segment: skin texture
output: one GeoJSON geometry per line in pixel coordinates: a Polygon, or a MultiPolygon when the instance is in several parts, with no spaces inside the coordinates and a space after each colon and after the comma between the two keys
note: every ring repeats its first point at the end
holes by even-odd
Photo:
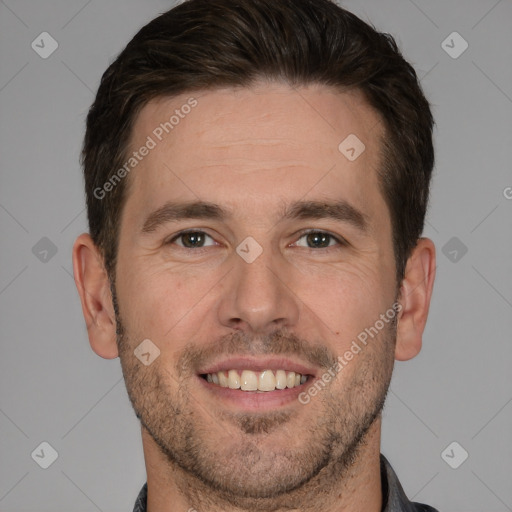
{"type": "Polygon", "coordinates": [[[294,89],[285,84],[260,83],[250,88],[214,90],[154,100],[142,109],[133,129],[132,150],[138,149],[157,126],[194,96],[198,103],[130,173],[127,201],[122,216],[114,298],[100,254],[87,233],[78,236],[73,249],[74,272],[92,349],[103,358],[120,357],[128,393],[141,424],[148,483],[148,512],[185,511],[192,507],[199,511],[270,510],[381,511],[382,499],[379,466],[381,411],[392,374],[394,360],[407,360],[419,353],[435,274],[435,251],[432,241],[421,238],[407,263],[406,275],[399,287],[396,282],[390,215],[378,185],[379,146],[384,130],[379,118],[358,92],[339,92],[321,85],[294,89]],[[244,402],[219,396],[198,377],[197,372],[234,354],[262,358],[283,357],[313,369],[317,379],[329,369],[365,328],[372,326],[398,300],[402,308],[395,321],[387,323],[306,405],[296,400],[280,405],[264,403],[250,411],[244,402]],[[140,232],[148,215],[168,201],[209,201],[233,212],[224,220],[200,218],[170,221],[149,232],[140,232]],[[361,212],[368,223],[364,232],[349,221],[329,218],[283,219],[282,208],[295,201],[337,201],[342,199],[361,212]],[[364,153],[351,162],[337,148],[350,133],[365,143],[364,153]],[[145,367],[132,352],[146,338],[161,350],[154,362],[145,367]],[[235,250],[249,235],[259,244],[263,252],[249,264],[235,250]],[[185,248],[186,238],[174,239],[181,230],[193,228],[206,234],[202,248],[185,248]],[[323,247],[312,244],[304,230],[316,230],[332,235],[323,247]]]}

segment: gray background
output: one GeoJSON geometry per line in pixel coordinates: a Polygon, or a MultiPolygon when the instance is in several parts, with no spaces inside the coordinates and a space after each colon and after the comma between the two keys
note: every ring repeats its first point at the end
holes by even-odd
{"type": "MultiPolygon", "coordinates": [[[[1,254],[0,277],[1,344],[0,375],[0,511],[130,511],[145,476],[139,426],[128,400],[118,360],[102,360],[90,348],[72,273],[71,250],[75,237],[86,229],[81,171],[78,162],[85,116],[104,70],[139,27],[174,4],[164,0],[51,0],[0,0],[0,130],[1,172],[0,205],[1,254]],[[42,469],[30,455],[45,440],[58,452],[58,459],[47,469],[42,469]],[[45,30],[60,46],[45,60],[30,45],[45,30]]],[[[510,367],[512,360],[512,188],[512,59],[512,2],[508,0],[351,0],[343,5],[396,37],[407,58],[415,65],[433,107],[437,123],[436,136],[437,162],[426,233],[438,247],[437,279],[422,353],[411,361],[397,363],[384,415],[382,452],[389,458],[410,498],[431,504],[442,511],[512,511],[512,381],[510,367]],[[440,455],[454,440],[469,453],[468,459],[455,470],[440,455]],[[470,44],[463,54],[453,59],[441,44],[455,30],[470,44]]],[[[451,464],[460,460],[462,447],[449,452],[451,464]]],[[[461,41],[448,38],[452,53],[461,49],[461,41]]]]}

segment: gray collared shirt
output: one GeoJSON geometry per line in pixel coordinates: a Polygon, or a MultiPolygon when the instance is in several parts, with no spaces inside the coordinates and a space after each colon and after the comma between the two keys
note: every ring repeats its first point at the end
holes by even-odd
{"type": "MultiPolygon", "coordinates": [[[[439,512],[431,506],[409,501],[395,473],[387,459],[380,453],[380,461],[383,501],[383,505],[382,512],[439,512]]],[[[133,512],[147,512],[147,482],[142,488],[136,500],[133,512]]]]}

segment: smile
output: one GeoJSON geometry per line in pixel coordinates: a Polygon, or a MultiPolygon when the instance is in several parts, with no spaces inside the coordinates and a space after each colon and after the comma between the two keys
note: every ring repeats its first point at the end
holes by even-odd
{"type": "Polygon", "coordinates": [[[231,369],[231,370],[205,374],[202,375],[207,381],[225,388],[235,389],[239,389],[243,391],[257,391],[266,392],[297,387],[307,382],[309,376],[291,371],[279,370],[274,371],[269,369],[258,372],[246,369],[242,370],[231,369]]]}

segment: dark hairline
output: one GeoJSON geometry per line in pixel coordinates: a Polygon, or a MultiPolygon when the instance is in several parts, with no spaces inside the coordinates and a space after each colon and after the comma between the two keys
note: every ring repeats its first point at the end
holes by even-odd
{"type": "Polygon", "coordinates": [[[147,103],[160,97],[171,97],[190,92],[224,88],[249,87],[257,80],[280,81],[296,87],[317,83],[327,87],[361,92],[369,105],[383,121],[384,132],[381,136],[377,174],[379,187],[390,212],[397,277],[401,282],[407,259],[420,237],[428,204],[429,186],[434,160],[432,141],[433,118],[414,68],[403,57],[392,36],[381,32],[329,0],[285,0],[277,6],[268,0],[241,2],[230,0],[188,0],[157,17],[141,29],[104,73],[94,103],[89,112],[82,154],[91,234],[104,256],[107,268],[115,268],[121,220],[120,209],[124,209],[131,182],[130,176],[102,203],[93,197],[93,188],[107,179],[129,149],[137,116],[147,103]],[[274,30],[269,13],[281,22],[283,30],[274,30]],[[219,5],[227,8],[220,14],[219,5]],[[212,54],[209,44],[218,53],[212,54]]]}

